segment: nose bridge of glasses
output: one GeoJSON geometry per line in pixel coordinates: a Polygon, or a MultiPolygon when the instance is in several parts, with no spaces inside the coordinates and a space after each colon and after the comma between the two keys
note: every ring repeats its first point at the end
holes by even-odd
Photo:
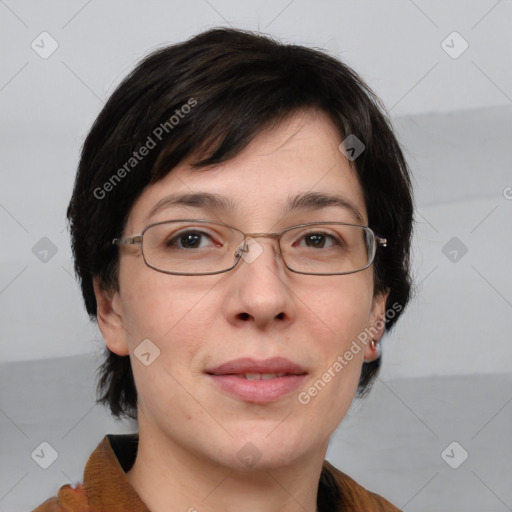
{"type": "Polygon", "coordinates": [[[269,233],[258,232],[254,233],[244,233],[245,239],[252,238],[267,238],[278,239],[279,237],[279,233],[269,233]]]}
{"type": "MultiPolygon", "coordinates": [[[[273,233],[256,232],[252,233],[244,233],[244,239],[239,245],[236,252],[240,255],[244,253],[244,252],[248,252],[249,248],[248,241],[252,239],[261,238],[269,238],[273,240],[279,240],[281,234],[277,233],[273,233]]],[[[281,251],[279,243],[277,245],[277,250],[276,254],[280,255],[281,251]]],[[[260,249],[263,250],[263,248],[260,249]]]]}

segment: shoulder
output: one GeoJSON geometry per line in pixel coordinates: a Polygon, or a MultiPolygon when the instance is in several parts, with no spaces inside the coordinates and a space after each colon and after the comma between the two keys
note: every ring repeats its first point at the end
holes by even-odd
{"type": "Polygon", "coordinates": [[[339,470],[327,461],[324,461],[324,469],[329,472],[339,492],[341,501],[345,510],[371,512],[402,512],[387,500],[380,496],[367,490],[350,477],[339,470]]]}
{"type": "Polygon", "coordinates": [[[89,507],[87,498],[82,484],[78,484],[75,488],[67,484],[60,488],[56,497],[53,497],[47,500],[31,512],[89,512],[89,507]]]}

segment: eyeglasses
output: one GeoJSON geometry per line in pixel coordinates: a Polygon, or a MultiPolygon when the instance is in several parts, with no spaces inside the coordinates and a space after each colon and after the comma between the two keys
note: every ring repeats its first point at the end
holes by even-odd
{"type": "Polygon", "coordinates": [[[245,233],[224,223],[193,219],[183,219],[159,222],[146,226],[140,235],[122,239],[116,238],[111,242],[116,245],[139,245],[146,265],[159,272],[176,275],[210,275],[226,272],[234,268],[242,258],[248,262],[254,261],[262,251],[261,246],[253,239],[265,237],[277,240],[280,255],[287,269],[295,273],[313,275],[338,275],[349,274],[361,271],[372,265],[378,246],[386,246],[387,240],[376,235],[369,227],[338,222],[314,222],[290,227],[278,233],[245,233]]]}

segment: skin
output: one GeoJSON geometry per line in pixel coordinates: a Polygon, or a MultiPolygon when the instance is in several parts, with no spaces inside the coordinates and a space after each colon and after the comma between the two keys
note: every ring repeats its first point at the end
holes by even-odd
{"type": "MultiPolygon", "coordinates": [[[[355,337],[384,316],[386,295],[374,295],[373,268],[343,276],[313,276],[290,273],[276,254],[275,240],[257,239],[264,252],[251,263],[242,261],[228,273],[210,276],[174,276],[157,272],[145,265],[138,247],[122,247],[120,251],[119,292],[106,292],[94,281],[98,305],[98,323],[109,350],[121,355],[130,355],[138,396],[139,449],[135,465],[126,476],[152,512],[175,510],[234,511],[242,508],[247,511],[315,511],[318,482],[330,436],[343,419],[355,395],[363,361],[373,361],[378,353],[369,343],[306,405],[299,403],[297,393],[308,389],[350,346],[355,337]],[[234,398],[214,387],[204,370],[239,357],[264,358],[283,356],[307,368],[308,376],[300,390],[269,404],[254,404],[234,398]],[[160,349],[160,355],[150,366],[143,366],[133,353],[143,339],[149,339],[160,349]],[[251,469],[241,462],[236,453],[250,441],[262,456],[251,469]]],[[[146,188],[133,206],[123,236],[134,236],[152,222],[188,217],[220,220],[247,232],[274,232],[303,222],[322,221],[356,222],[349,210],[335,206],[307,211],[299,211],[283,216],[282,209],[288,196],[311,191],[342,195],[353,203],[367,225],[367,216],[362,190],[354,170],[338,148],[340,135],[325,114],[317,112],[297,113],[271,130],[260,133],[236,158],[207,170],[193,171],[186,160],[173,170],[164,179],[146,188]],[[170,193],[193,191],[219,193],[237,202],[236,212],[214,211],[181,206],[161,211],[149,220],[148,213],[156,203],[170,193]]]]}

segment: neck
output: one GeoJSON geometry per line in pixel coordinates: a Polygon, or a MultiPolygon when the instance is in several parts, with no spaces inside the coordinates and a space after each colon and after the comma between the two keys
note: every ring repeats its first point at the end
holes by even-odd
{"type": "Polygon", "coordinates": [[[247,512],[259,512],[263,510],[270,512],[317,512],[317,498],[319,481],[327,445],[313,454],[277,467],[242,469],[225,465],[191,452],[159,432],[148,431],[139,421],[139,446],[135,463],[127,475],[129,482],[147,506],[153,512],[185,511],[192,512],[237,512],[241,509],[247,512]]]}

